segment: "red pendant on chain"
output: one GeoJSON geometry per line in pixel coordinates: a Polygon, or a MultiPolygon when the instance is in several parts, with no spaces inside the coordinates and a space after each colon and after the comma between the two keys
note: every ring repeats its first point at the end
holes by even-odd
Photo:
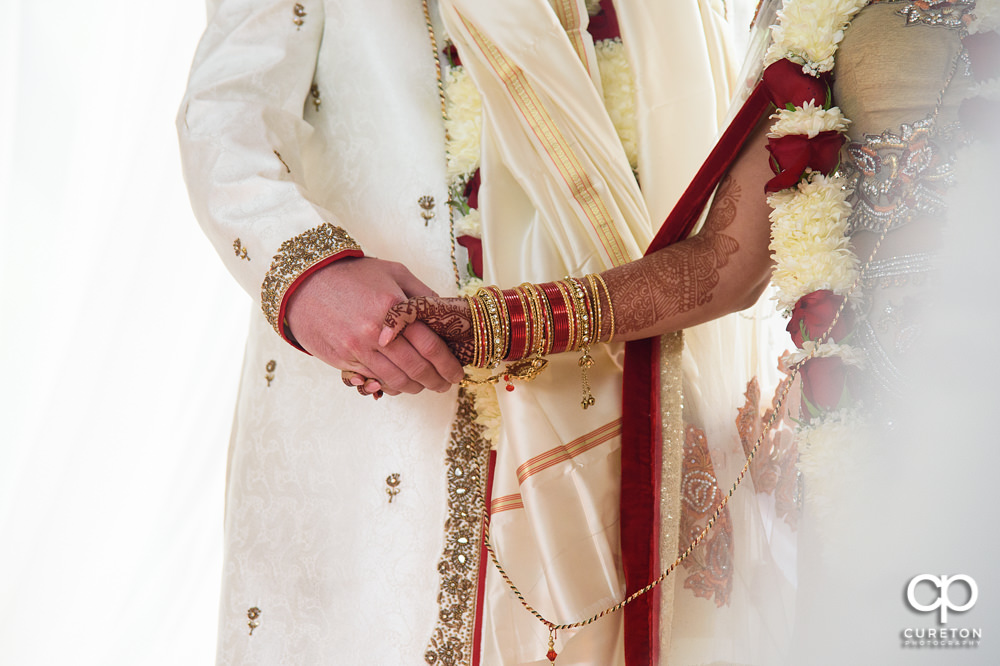
{"type": "Polygon", "coordinates": [[[504,374],[503,379],[506,383],[505,387],[508,392],[512,392],[515,388],[511,381],[510,374],[504,374]]]}
{"type": "Polygon", "coordinates": [[[547,652],[546,656],[550,662],[554,664],[558,655],[554,649],[551,649],[547,652]]]}

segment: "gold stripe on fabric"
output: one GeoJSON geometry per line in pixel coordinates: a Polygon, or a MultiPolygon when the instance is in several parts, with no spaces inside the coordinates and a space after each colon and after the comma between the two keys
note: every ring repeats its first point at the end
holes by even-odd
{"type": "MultiPolygon", "coordinates": [[[[683,418],[682,359],[684,344],[683,331],[662,335],[660,342],[660,378],[661,444],[660,507],[659,570],[675,560],[680,547],[681,489],[685,435],[683,418]]],[[[660,646],[669,646],[673,622],[674,596],[675,588],[673,584],[660,585],[659,610],[660,646]]],[[[670,654],[661,654],[661,659],[665,664],[670,654]]]]}
{"type": "Polygon", "coordinates": [[[598,194],[594,185],[581,163],[521,69],[512,63],[483,34],[461,17],[472,38],[504,85],[521,114],[570,190],[572,197],[582,209],[614,266],[619,266],[629,261],[625,246],[606,203],[598,194]]]}
{"type": "Polygon", "coordinates": [[[552,466],[571,459],[591,449],[620,435],[623,420],[620,418],[592,432],[582,436],[566,444],[561,445],[547,451],[527,461],[517,468],[517,476],[519,484],[523,484],[530,477],[552,466]]]}
{"type": "Polygon", "coordinates": [[[578,5],[576,0],[556,0],[555,9],[559,20],[571,41],[580,59],[587,71],[591,74],[585,39],[582,33],[582,23],[578,5]]]}
{"type": "Polygon", "coordinates": [[[492,500],[490,510],[492,515],[500,512],[524,508],[523,500],[520,494],[514,494],[496,498],[492,500]]]}

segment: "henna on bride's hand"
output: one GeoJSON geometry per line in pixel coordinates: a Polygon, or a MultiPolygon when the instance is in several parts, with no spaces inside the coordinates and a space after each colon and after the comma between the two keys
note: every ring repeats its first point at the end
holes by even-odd
{"type": "Polygon", "coordinates": [[[446,298],[417,297],[393,306],[386,314],[384,322],[386,327],[380,337],[380,342],[383,346],[400,334],[408,325],[418,320],[422,322],[443,339],[459,361],[465,365],[473,360],[474,344],[471,319],[466,301],[460,298],[446,298]]]}

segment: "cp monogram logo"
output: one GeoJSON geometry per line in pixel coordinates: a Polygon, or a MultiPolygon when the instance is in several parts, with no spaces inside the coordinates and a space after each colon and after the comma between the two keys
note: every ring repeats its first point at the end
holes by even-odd
{"type": "Polygon", "coordinates": [[[978,599],[978,587],[974,579],[967,575],[961,574],[953,576],[936,576],[928,574],[922,574],[912,578],[907,587],[907,600],[914,609],[921,612],[930,612],[940,608],[940,622],[943,624],[947,623],[948,611],[963,612],[972,608],[978,599]],[[926,605],[919,603],[915,597],[915,590],[918,585],[925,580],[938,588],[938,597],[933,603],[926,605]],[[951,584],[957,581],[964,582],[969,588],[969,599],[964,605],[958,606],[951,602],[949,591],[951,584]]]}

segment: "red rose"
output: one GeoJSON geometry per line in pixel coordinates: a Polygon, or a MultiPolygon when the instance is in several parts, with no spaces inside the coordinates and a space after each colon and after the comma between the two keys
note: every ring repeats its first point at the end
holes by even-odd
{"type": "MultiPolygon", "coordinates": [[[[796,303],[786,329],[790,334],[796,346],[801,348],[805,340],[818,340],[829,328],[834,316],[844,300],[843,296],[836,295],[831,290],[818,290],[804,296],[796,303]]],[[[853,328],[853,311],[845,307],[827,341],[838,342],[853,328]]]]}
{"type": "Polygon", "coordinates": [[[839,163],[839,157],[844,138],[840,133],[833,131],[819,132],[814,138],[809,138],[805,135],[789,135],[778,138],[769,138],[767,149],[771,154],[772,169],[777,175],[767,183],[765,188],[767,192],[776,192],[796,185],[807,168],[823,173],[831,173],[839,163]]]}
{"type": "Polygon", "coordinates": [[[979,82],[1000,76],[1000,34],[991,31],[969,35],[963,39],[963,43],[969,54],[973,78],[979,82]]]}
{"type": "Polygon", "coordinates": [[[481,183],[480,170],[477,168],[473,175],[466,184],[464,191],[464,195],[470,208],[474,208],[478,209],[478,195],[481,183]]]}
{"type": "Polygon", "coordinates": [[[780,109],[787,108],[788,104],[795,106],[801,106],[812,100],[818,106],[828,107],[831,101],[831,96],[829,84],[826,78],[816,77],[803,72],[802,66],[787,59],[782,59],[768,66],[763,73],[762,82],[772,102],[780,109]]]}
{"type": "Polygon", "coordinates": [[[462,64],[457,48],[452,44],[448,44],[443,50],[443,51],[451,66],[461,66],[462,64]]]}
{"type": "Polygon", "coordinates": [[[617,17],[613,3],[607,0],[603,0],[600,4],[600,11],[595,15],[590,17],[588,27],[588,31],[595,42],[608,39],[613,39],[621,35],[617,17]]]}
{"type": "Polygon", "coordinates": [[[842,359],[838,357],[815,357],[805,362],[800,368],[803,396],[811,405],[827,411],[836,409],[839,405],[844,394],[846,369],[842,359]]]}
{"type": "Polygon", "coordinates": [[[483,274],[483,259],[482,240],[473,236],[464,235],[457,238],[457,243],[467,250],[474,275],[481,278],[483,274]]]}

